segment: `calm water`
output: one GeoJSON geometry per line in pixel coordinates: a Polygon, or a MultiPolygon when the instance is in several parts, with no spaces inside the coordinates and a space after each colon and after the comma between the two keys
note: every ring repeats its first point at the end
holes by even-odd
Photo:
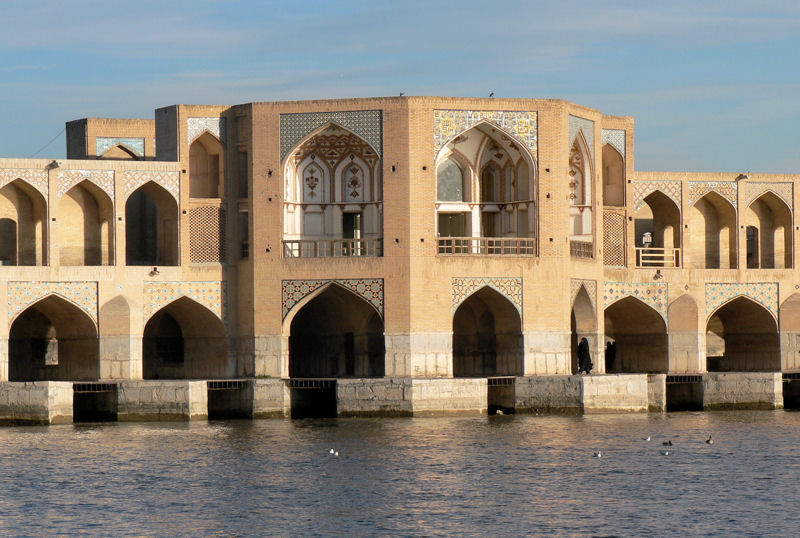
{"type": "Polygon", "coordinates": [[[458,534],[659,535],[711,534],[726,535],[796,535],[800,530],[798,479],[800,475],[800,412],[757,412],[648,414],[563,417],[496,417],[429,419],[336,419],[299,421],[277,420],[186,423],[82,425],[0,428],[0,522],[2,534],[189,534],[194,535],[381,534],[404,535],[458,534]],[[661,441],[672,439],[671,455],[664,456],[661,441]],[[340,451],[338,458],[327,453],[330,447],[340,451]],[[710,433],[716,441],[712,446],[704,442],[710,433]]]}

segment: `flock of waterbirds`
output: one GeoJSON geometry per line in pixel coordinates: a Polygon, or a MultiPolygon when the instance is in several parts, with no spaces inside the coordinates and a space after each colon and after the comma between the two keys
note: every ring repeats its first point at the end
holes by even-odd
{"type": "MultiPolygon", "coordinates": [[[[667,447],[672,447],[673,445],[672,441],[670,438],[669,440],[662,442],[662,446],[667,447]]],[[[667,448],[663,450],[662,449],[661,454],[665,456],[669,456],[673,452],[668,448],[667,448]]],[[[714,444],[713,436],[709,435],[709,437],[705,440],[705,444],[714,444]]],[[[601,458],[602,456],[602,451],[598,451],[594,453],[594,457],[601,458]]],[[[642,439],[646,442],[651,442],[651,436],[646,436],[648,437],[642,439]]]]}

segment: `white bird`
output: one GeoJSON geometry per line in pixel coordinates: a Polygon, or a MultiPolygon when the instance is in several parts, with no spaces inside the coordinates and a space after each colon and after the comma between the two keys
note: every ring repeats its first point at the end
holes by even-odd
{"type": "Polygon", "coordinates": [[[595,453],[594,456],[598,458],[602,457],[602,455],[601,451],[599,451],[595,453]]]}
{"type": "Polygon", "coordinates": [[[335,453],[334,451],[334,456],[338,457],[339,456],[339,452],[337,450],[335,453]]]}
{"type": "Polygon", "coordinates": [[[709,437],[705,442],[708,444],[713,444],[714,442],[711,435],[709,435],[709,437]]]}
{"type": "Polygon", "coordinates": [[[651,436],[646,436],[648,437],[642,439],[645,441],[649,441],[647,442],[651,441],[651,436]]]}
{"type": "Polygon", "coordinates": [[[503,411],[501,410],[497,410],[496,413],[498,415],[503,415],[503,411]]]}
{"type": "Polygon", "coordinates": [[[666,456],[670,455],[670,452],[668,451],[662,451],[662,455],[666,456]]]}
{"type": "Polygon", "coordinates": [[[329,451],[330,454],[334,454],[334,450],[332,447],[329,451]]]}

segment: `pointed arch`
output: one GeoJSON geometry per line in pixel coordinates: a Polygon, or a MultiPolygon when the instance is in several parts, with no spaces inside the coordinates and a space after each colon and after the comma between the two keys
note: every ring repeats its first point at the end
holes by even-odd
{"type": "Polygon", "coordinates": [[[681,216],[679,208],[672,199],[659,189],[655,189],[642,199],[642,203],[636,210],[634,217],[634,228],[635,246],[637,250],[637,266],[677,267],[681,265],[680,249],[681,245],[681,216]]]}
{"type": "Polygon", "coordinates": [[[781,366],[778,323],[773,313],[763,305],[749,297],[739,295],[719,306],[708,316],[706,326],[706,345],[707,367],[709,371],[779,371],[781,366]]]}
{"type": "Polygon", "coordinates": [[[287,151],[283,159],[284,169],[293,155],[299,149],[320,134],[329,129],[333,128],[345,131],[357,137],[365,143],[371,150],[374,155],[380,160],[380,153],[374,145],[368,141],[365,137],[344,125],[338,122],[332,120],[321,125],[304,136],[287,151]]]}
{"type": "Polygon", "coordinates": [[[178,241],[179,212],[177,203],[168,191],[153,181],[148,181],[130,194],[126,200],[125,211],[126,251],[126,265],[162,265],[167,266],[178,265],[179,252],[178,241]]]}
{"type": "Polygon", "coordinates": [[[573,300],[570,315],[571,341],[571,369],[573,374],[577,374],[579,369],[579,364],[577,352],[578,343],[582,338],[586,338],[591,342],[596,338],[598,325],[593,302],[589,293],[585,286],[581,284],[573,300]]]}
{"type": "Polygon", "coordinates": [[[4,265],[22,265],[27,266],[42,265],[46,263],[47,246],[46,235],[47,205],[45,199],[39,191],[23,179],[18,178],[0,187],[0,217],[3,221],[0,243],[0,262],[4,265]]]}
{"type": "Polygon", "coordinates": [[[58,208],[60,259],[61,266],[80,265],[112,265],[114,252],[113,220],[114,214],[112,201],[106,192],[88,179],[73,186],[60,199],[58,208]]]}
{"type": "Polygon", "coordinates": [[[382,316],[371,303],[352,291],[335,282],[329,282],[297,303],[284,322],[284,330],[289,329],[289,377],[364,377],[383,376],[385,369],[384,325],[382,316]]]}
{"type": "Polygon", "coordinates": [[[523,370],[523,344],[521,316],[514,303],[507,297],[490,286],[486,285],[473,292],[462,301],[456,309],[453,316],[453,375],[457,377],[480,377],[498,375],[521,375],[523,370]]]}
{"type": "Polygon", "coordinates": [[[328,256],[375,255],[382,233],[383,222],[382,209],[382,169],[381,160],[373,146],[357,133],[334,122],[328,122],[306,136],[287,153],[283,165],[284,197],[284,251],[289,257],[328,256]]]}
{"type": "Polygon", "coordinates": [[[727,199],[714,191],[710,191],[694,202],[689,212],[689,235],[688,239],[690,266],[696,268],[736,268],[738,264],[737,259],[737,250],[736,209],[727,199]]]}
{"type": "Polygon", "coordinates": [[[618,149],[609,143],[605,143],[602,147],[603,205],[606,206],[621,207],[625,205],[625,159],[618,149]]]}
{"type": "Polygon", "coordinates": [[[123,143],[119,143],[104,151],[99,157],[100,159],[119,160],[141,160],[141,155],[136,151],[123,143]]]}
{"type": "MultiPolygon", "coordinates": [[[[486,129],[500,133],[500,139],[503,135],[513,141],[516,151],[520,152],[526,159],[535,164],[537,161],[535,157],[531,152],[527,142],[511,130],[506,128],[495,122],[485,118],[478,121],[447,139],[441,146],[436,156],[436,162],[439,162],[447,148],[458,142],[460,138],[473,129],[486,129]]],[[[539,168],[534,166],[534,170],[539,168]]]]}
{"type": "Polygon", "coordinates": [[[38,380],[65,381],[97,380],[100,374],[98,329],[94,320],[84,311],[71,301],[59,295],[51,293],[31,304],[13,318],[10,324],[9,337],[9,381],[34,381],[38,380]]]}
{"type": "Polygon", "coordinates": [[[744,225],[748,231],[755,228],[755,233],[748,233],[746,237],[747,263],[747,268],[792,268],[792,248],[793,222],[791,209],[784,199],[772,191],[767,190],[752,201],[748,206],[743,216],[744,225]]]}
{"type": "Polygon", "coordinates": [[[224,197],[224,181],[225,151],[224,146],[218,138],[206,130],[191,142],[190,148],[189,193],[189,198],[206,198],[215,199],[224,197]]]}
{"type": "Polygon", "coordinates": [[[146,322],[143,333],[143,374],[146,379],[232,378],[237,374],[235,361],[229,355],[226,327],[218,316],[204,305],[186,296],[182,296],[164,306],[152,315],[146,322]]]}
{"type": "Polygon", "coordinates": [[[665,373],[668,369],[668,360],[666,322],[660,313],[649,305],[635,297],[628,295],[607,306],[604,313],[606,341],[614,344],[616,348],[615,363],[609,372],[651,373],[665,373]]]}

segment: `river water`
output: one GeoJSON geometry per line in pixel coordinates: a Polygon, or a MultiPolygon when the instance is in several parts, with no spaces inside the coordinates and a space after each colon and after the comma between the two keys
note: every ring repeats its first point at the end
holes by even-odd
{"type": "Polygon", "coordinates": [[[615,415],[367,419],[276,420],[179,423],[113,423],[0,429],[0,524],[3,534],[200,535],[431,535],[440,534],[497,535],[796,535],[800,530],[800,413],[779,411],[615,415]],[[710,434],[715,443],[704,443],[710,434]]]}

